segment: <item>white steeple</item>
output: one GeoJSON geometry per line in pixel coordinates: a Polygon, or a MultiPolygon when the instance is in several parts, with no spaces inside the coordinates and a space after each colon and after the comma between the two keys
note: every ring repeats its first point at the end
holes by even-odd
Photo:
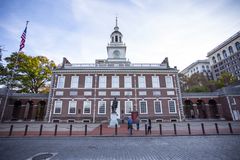
{"type": "Polygon", "coordinates": [[[110,61],[126,61],[126,47],[124,43],[122,42],[122,38],[123,36],[121,32],[119,30],[118,24],[118,20],[116,16],[116,24],[114,28],[114,31],[111,33],[110,38],[110,45],[109,43],[107,47],[108,59],[110,61]]]}

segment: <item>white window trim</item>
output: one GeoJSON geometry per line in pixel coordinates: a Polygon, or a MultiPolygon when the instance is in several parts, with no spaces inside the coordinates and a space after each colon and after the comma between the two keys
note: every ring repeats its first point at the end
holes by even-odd
{"type": "Polygon", "coordinates": [[[160,83],[159,76],[152,76],[152,88],[160,88],[160,83]],[[154,83],[154,79],[158,80],[157,81],[157,83],[154,83]]]}
{"type": "Polygon", "coordinates": [[[236,102],[235,97],[232,97],[232,105],[236,105],[236,102]]]}
{"type": "Polygon", "coordinates": [[[99,88],[106,88],[107,81],[107,77],[105,76],[99,76],[99,88]]]}
{"type": "Polygon", "coordinates": [[[166,89],[167,88],[174,88],[173,81],[173,80],[172,76],[165,76],[166,89]],[[172,85],[168,85],[167,80],[167,78],[170,78],[171,84],[172,85]]]}
{"type": "Polygon", "coordinates": [[[61,114],[62,112],[62,101],[58,100],[57,99],[54,103],[54,113],[52,114],[61,114]],[[56,113],[55,110],[56,108],[60,108],[60,113],[56,113]],[[59,103],[57,102],[61,102],[61,103],[60,107],[56,107],[56,103],[59,103]]]}
{"type": "Polygon", "coordinates": [[[168,100],[168,106],[169,112],[170,114],[174,114],[177,113],[176,102],[175,100],[168,100]],[[172,101],[174,102],[175,110],[175,112],[170,112],[170,107],[169,102],[172,101]]]}
{"type": "Polygon", "coordinates": [[[111,83],[112,88],[119,88],[119,76],[112,76],[112,85],[111,83]],[[114,80],[115,78],[117,83],[114,83],[114,80]]]}
{"type": "Polygon", "coordinates": [[[69,101],[68,110],[68,114],[76,114],[77,102],[78,101],[73,101],[69,101]],[[75,106],[71,108],[75,108],[75,113],[70,113],[70,110],[71,104],[73,102],[75,103],[75,106]]]}
{"type": "Polygon", "coordinates": [[[132,88],[132,76],[124,76],[124,88],[132,88]],[[130,83],[126,83],[126,79],[130,79],[130,82],[129,80],[130,83]]]}
{"type": "Polygon", "coordinates": [[[83,114],[85,114],[90,115],[91,113],[91,103],[93,102],[89,101],[85,100],[87,101],[83,101],[83,114]],[[85,113],[85,104],[86,102],[90,102],[90,113],[85,113]]]}
{"type": "Polygon", "coordinates": [[[78,88],[79,84],[79,76],[72,76],[71,79],[71,84],[70,88],[78,88]],[[73,79],[76,78],[77,79],[76,83],[73,83],[73,79]],[[76,85],[76,86],[73,85],[77,84],[76,85]]]}
{"type": "Polygon", "coordinates": [[[93,76],[85,76],[85,79],[84,88],[92,88],[93,84],[92,82],[93,80],[93,76]],[[91,83],[87,83],[87,79],[90,78],[89,81],[90,79],[91,83]],[[90,84],[90,86],[87,85],[90,84]]]}
{"type": "Polygon", "coordinates": [[[65,84],[65,76],[59,76],[58,79],[57,84],[57,88],[64,88],[65,84]],[[63,86],[59,86],[60,84],[60,79],[63,78],[63,86]]]}
{"type": "Polygon", "coordinates": [[[138,76],[138,88],[146,88],[146,77],[144,76],[138,76]],[[140,79],[144,79],[143,80],[144,83],[140,83],[140,79]],[[142,86],[139,84],[144,84],[142,86]]]}
{"type": "Polygon", "coordinates": [[[129,103],[131,103],[131,111],[133,111],[133,102],[132,101],[125,101],[125,109],[124,107],[125,111],[125,114],[130,115],[131,113],[126,112],[127,110],[127,103],[131,102],[129,103]]]}
{"type": "Polygon", "coordinates": [[[163,113],[162,106],[162,101],[158,100],[154,100],[154,113],[157,114],[162,114],[163,113]],[[160,106],[161,112],[156,112],[156,109],[155,102],[160,102],[160,106]]]}
{"type": "Polygon", "coordinates": [[[102,115],[106,114],[106,101],[98,101],[98,114],[102,115]],[[105,108],[105,112],[104,113],[100,113],[100,104],[103,103],[104,103],[105,108]]]}
{"type": "Polygon", "coordinates": [[[147,101],[146,100],[143,100],[139,101],[139,108],[140,114],[148,114],[148,108],[147,101]],[[141,106],[141,102],[145,102],[146,104],[146,113],[142,113],[141,106]]]}

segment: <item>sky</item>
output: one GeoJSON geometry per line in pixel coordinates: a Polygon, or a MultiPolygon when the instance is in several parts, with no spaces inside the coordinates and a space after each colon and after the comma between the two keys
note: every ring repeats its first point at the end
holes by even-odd
{"type": "Polygon", "coordinates": [[[107,53],[106,47],[110,40],[110,34],[114,31],[115,19],[117,15],[119,30],[123,35],[123,41],[127,47],[126,58],[133,63],[161,63],[167,56],[171,67],[177,66],[180,71],[197,60],[206,59],[207,53],[208,52],[240,30],[240,0],[0,0],[0,45],[4,47],[3,58],[8,56],[13,52],[18,51],[23,31],[27,21],[29,21],[25,46],[23,50],[27,55],[35,56],[42,55],[58,64],[62,63],[62,58],[65,57],[72,63],[95,63],[95,59],[107,59],[107,53]]]}

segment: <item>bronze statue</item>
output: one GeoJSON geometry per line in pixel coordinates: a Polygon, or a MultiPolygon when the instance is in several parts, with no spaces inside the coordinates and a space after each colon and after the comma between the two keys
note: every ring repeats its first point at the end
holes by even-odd
{"type": "Polygon", "coordinates": [[[115,96],[112,104],[112,113],[116,113],[116,109],[118,106],[118,102],[115,96]]]}

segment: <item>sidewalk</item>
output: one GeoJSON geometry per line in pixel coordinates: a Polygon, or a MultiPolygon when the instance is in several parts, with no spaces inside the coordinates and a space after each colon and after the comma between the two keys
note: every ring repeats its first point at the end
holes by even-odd
{"type": "Polygon", "coordinates": [[[215,135],[222,134],[220,135],[235,134],[240,134],[240,122],[215,121],[217,122],[192,122],[170,123],[152,123],[152,134],[146,134],[145,127],[146,124],[140,124],[140,128],[138,131],[134,123],[133,128],[132,135],[131,135],[127,129],[127,124],[121,124],[116,128],[109,128],[107,124],[80,124],[72,123],[74,124],[60,123],[55,123],[57,124],[51,123],[0,123],[0,137],[15,136],[20,137],[24,136],[158,136],[181,135],[215,135]]]}

